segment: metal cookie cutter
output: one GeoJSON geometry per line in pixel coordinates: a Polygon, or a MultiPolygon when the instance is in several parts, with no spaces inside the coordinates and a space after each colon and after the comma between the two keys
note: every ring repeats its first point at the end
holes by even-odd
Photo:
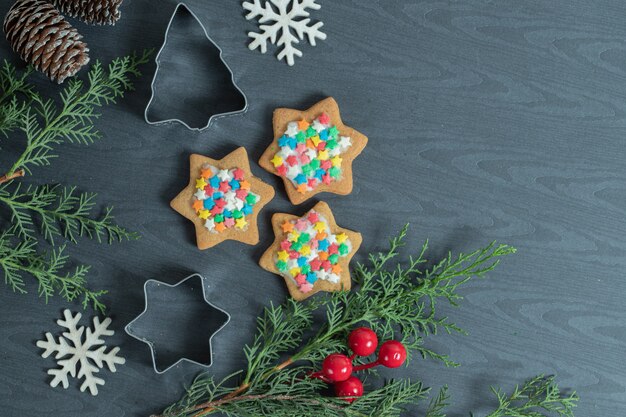
{"type": "Polygon", "coordinates": [[[173,285],[152,279],[144,283],[145,307],[142,313],[126,325],[125,330],[128,335],[147,344],[150,348],[154,370],[158,374],[162,374],[183,361],[189,362],[204,367],[209,367],[212,363],[212,339],[230,320],[230,315],[226,312],[208,301],[205,288],[205,280],[200,274],[194,274],[173,285]]]}
{"type": "MultiPolygon", "coordinates": [[[[241,89],[236,84],[233,72],[223,58],[221,49],[212,39],[199,19],[185,3],[179,3],[176,7],[167,26],[163,43],[155,59],[156,67],[151,86],[151,96],[144,110],[144,120],[151,125],[160,125],[176,122],[193,131],[201,131],[209,127],[212,121],[216,118],[243,113],[247,110],[248,106],[247,98],[241,89]],[[178,51],[185,50],[191,53],[207,46],[202,37],[202,45],[189,45],[193,40],[191,36],[177,36],[172,28],[183,23],[186,19],[190,19],[198,24],[208,41],[212,52],[199,54],[192,62],[181,63],[178,51]],[[167,72],[173,73],[173,81],[166,83],[172,93],[167,95],[161,100],[160,95],[156,93],[159,74],[167,72]],[[202,72],[195,83],[192,75],[187,72],[190,67],[198,67],[202,65],[214,67],[216,61],[221,67],[221,72],[209,70],[202,72]],[[186,104],[191,114],[198,120],[190,121],[190,116],[166,117],[162,114],[181,112],[180,103],[186,104]],[[207,72],[218,78],[207,84],[207,72]],[[158,113],[154,119],[149,118],[151,111],[158,113]],[[172,45],[174,52],[168,54],[168,45],[172,45]],[[208,121],[203,125],[207,112],[209,116],[208,121]],[[160,106],[166,109],[160,111],[154,109],[160,106]],[[188,89],[190,85],[197,86],[193,90],[188,89]],[[203,88],[197,85],[202,83],[207,85],[203,88]],[[185,71],[185,76],[181,77],[181,71],[185,71]],[[186,96],[175,97],[176,93],[186,96]],[[203,93],[202,97],[194,96],[203,93]],[[178,82],[181,88],[176,88],[178,82]]],[[[187,25],[187,31],[191,26],[187,25]]]]}

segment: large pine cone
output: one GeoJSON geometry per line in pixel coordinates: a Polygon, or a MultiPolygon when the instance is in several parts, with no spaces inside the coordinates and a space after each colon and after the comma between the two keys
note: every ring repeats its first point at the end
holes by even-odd
{"type": "Polygon", "coordinates": [[[52,3],[63,13],[69,16],[80,19],[89,24],[114,24],[119,19],[121,14],[119,8],[123,0],[51,0],[52,3]]]}
{"type": "Polygon", "coordinates": [[[4,31],[9,42],[14,51],[24,60],[48,76],[51,80],[61,83],[68,77],[72,76],[78,72],[80,68],[89,62],[88,49],[87,44],[81,41],[82,37],[72,25],[50,4],[41,0],[17,0],[7,14],[4,23],[4,31]]]}

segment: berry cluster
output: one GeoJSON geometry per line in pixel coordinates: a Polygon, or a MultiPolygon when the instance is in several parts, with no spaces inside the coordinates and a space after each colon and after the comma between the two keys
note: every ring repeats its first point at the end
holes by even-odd
{"type": "Polygon", "coordinates": [[[378,347],[378,337],[370,328],[360,327],[351,332],[348,339],[348,345],[353,354],[349,357],[340,353],[332,353],[323,360],[321,372],[312,373],[311,377],[318,378],[328,383],[333,383],[336,396],[341,397],[346,397],[346,401],[351,402],[363,395],[363,385],[359,378],[352,375],[353,372],[368,369],[378,365],[382,365],[389,368],[398,368],[406,361],[407,355],[406,349],[402,343],[391,339],[381,344],[377,359],[370,363],[354,366],[352,362],[356,356],[371,356],[378,347]]]}

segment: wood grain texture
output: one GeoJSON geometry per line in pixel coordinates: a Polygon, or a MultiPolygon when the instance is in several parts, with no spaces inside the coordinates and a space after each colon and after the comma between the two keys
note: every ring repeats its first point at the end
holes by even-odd
{"type": "MultiPolygon", "coordinates": [[[[359,0],[324,1],[315,16],[323,21],[328,39],[314,48],[303,45],[304,56],[291,68],[268,55],[248,51],[246,33],[257,27],[244,19],[239,0],[191,1],[187,3],[198,15],[222,50],[250,104],[248,114],[220,119],[202,134],[177,126],[146,126],[141,116],[150,94],[151,65],[135,90],[117,106],[104,109],[98,124],[104,138],[89,148],[67,145],[53,167],[39,170],[26,181],[62,182],[100,193],[101,200],[115,205],[119,222],[143,234],[140,241],[103,247],[89,241],[68,248],[76,261],[92,263],[91,285],[111,290],[107,298],[117,343],[128,361],[116,374],[105,373],[106,384],[96,398],[81,394],[75,384],[67,390],[49,388],[45,371],[54,361],[41,359],[34,342],[50,329],[65,304],[54,298],[47,306],[37,301],[33,284],[27,297],[0,290],[0,403],[3,417],[45,415],[71,417],[146,416],[176,399],[198,369],[186,364],[158,377],[152,370],[147,346],[124,335],[122,327],[143,310],[143,282],[150,277],[175,282],[196,271],[208,278],[210,301],[232,313],[232,321],[214,341],[214,373],[221,376],[243,365],[242,346],[249,341],[256,316],[269,301],[280,302],[286,293],[282,280],[258,267],[258,259],[272,241],[270,218],[273,212],[301,212],[313,207],[315,198],[296,209],[288,202],[281,181],[253,164],[252,173],[275,187],[277,195],[259,216],[261,243],[253,247],[228,241],[208,251],[198,252],[189,222],[171,210],[167,203],[188,183],[188,154],[224,155],[243,145],[256,162],[272,137],[272,110],[278,107],[305,108],[330,95],[340,103],[344,122],[369,136],[369,145],[354,163],[354,190],[350,196],[319,195],[330,204],[339,224],[363,234],[363,246],[355,258],[361,261],[407,221],[412,223],[410,242],[413,247],[430,238],[432,260],[447,252],[471,249],[495,239],[518,247],[518,255],[507,258],[490,278],[467,286],[462,308],[441,310],[470,332],[469,337],[437,335],[426,344],[462,363],[461,368],[447,369],[430,361],[416,361],[400,374],[418,377],[434,388],[449,383],[454,402],[449,415],[480,414],[494,404],[487,387],[491,384],[507,387],[539,372],[558,373],[562,387],[576,387],[582,398],[577,416],[622,417],[626,409],[626,310],[624,306],[626,255],[626,4],[618,0],[385,1],[359,0]],[[391,186],[397,191],[391,200],[384,193],[391,186]]],[[[114,27],[91,27],[76,23],[90,47],[92,58],[108,59],[140,48],[159,46],[175,1],[124,1],[121,21],[114,27]]],[[[19,150],[20,140],[1,140],[0,167],[19,150]]],[[[4,40],[0,40],[1,57],[17,60],[4,40]]],[[[53,94],[59,87],[41,80],[42,89],[53,94]]],[[[2,15],[9,9],[11,1],[0,1],[2,15]]],[[[197,68],[188,60],[190,74],[197,68]]]]}

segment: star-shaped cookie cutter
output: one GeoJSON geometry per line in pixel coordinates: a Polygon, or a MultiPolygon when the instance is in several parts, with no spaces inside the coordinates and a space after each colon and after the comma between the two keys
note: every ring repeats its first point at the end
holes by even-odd
{"type": "Polygon", "coordinates": [[[158,374],[162,374],[183,362],[188,362],[206,368],[211,367],[213,355],[212,341],[216,334],[220,332],[230,321],[231,317],[229,313],[213,304],[208,300],[206,292],[205,279],[202,275],[196,273],[187,277],[175,284],[168,284],[164,282],[153,279],[147,280],[144,285],[144,289],[145,307],[143,312],[125,326],[124,330],[130,336],[148,345],[150,349],[153,367],[154,371],[158,374]],[[221,325],[215,330],[211,334],[208,341],[209,348],[208,363],[203,363],[184,357],[182,357],[172,364],[163,369],[159,369],[157,362],[157,355],[154,341],[144,336],[140,335],[141,331],[137,331],[136,327],[140,327],[142,318],[147,315],[151,305],[149,301],[150,293],[160,287],[175,288],[193,279],[199,279],[202,289],[202,294],[204,302],[210,307],[212,314],[218,313],[225,316],[225,318],[221,325]]]}
{"type": "Polygon", "coordinates": [[[156,56],[155,61],[156,67],[151,86],[151,96],[144,110],[144,120],[151,125],[160,125],[174,123],[180,123],[188,129],[194,131],[201,131],[207,129],[215,119],[226,116],[240,114],[246,112],[248,108],[248,102],[247,97],[235,81],[234,74],[231,68],[223,58],[223,51],[219,46],[209,35],[205,27],[197,16],[186,4],[182,3],[178,3],[170,19],[165,32],[163,43],[156,56]],[[160,60],[163,51],[167,45],[173,23],[180,13],[188,13],[198,24],[202,29],[207,39],[219,52],[219,57],[221,62],[230,74],[230,80],[233,88],[240,93],[243,100],[243,107],[237,110],[211,114],[206,124],[201,127],[193,127],[183,120],[179,118],[170,118],[159,120],[150,120],[149,115],[150,108],[155,98],[155,84],[161,67],[160,60]]]}

